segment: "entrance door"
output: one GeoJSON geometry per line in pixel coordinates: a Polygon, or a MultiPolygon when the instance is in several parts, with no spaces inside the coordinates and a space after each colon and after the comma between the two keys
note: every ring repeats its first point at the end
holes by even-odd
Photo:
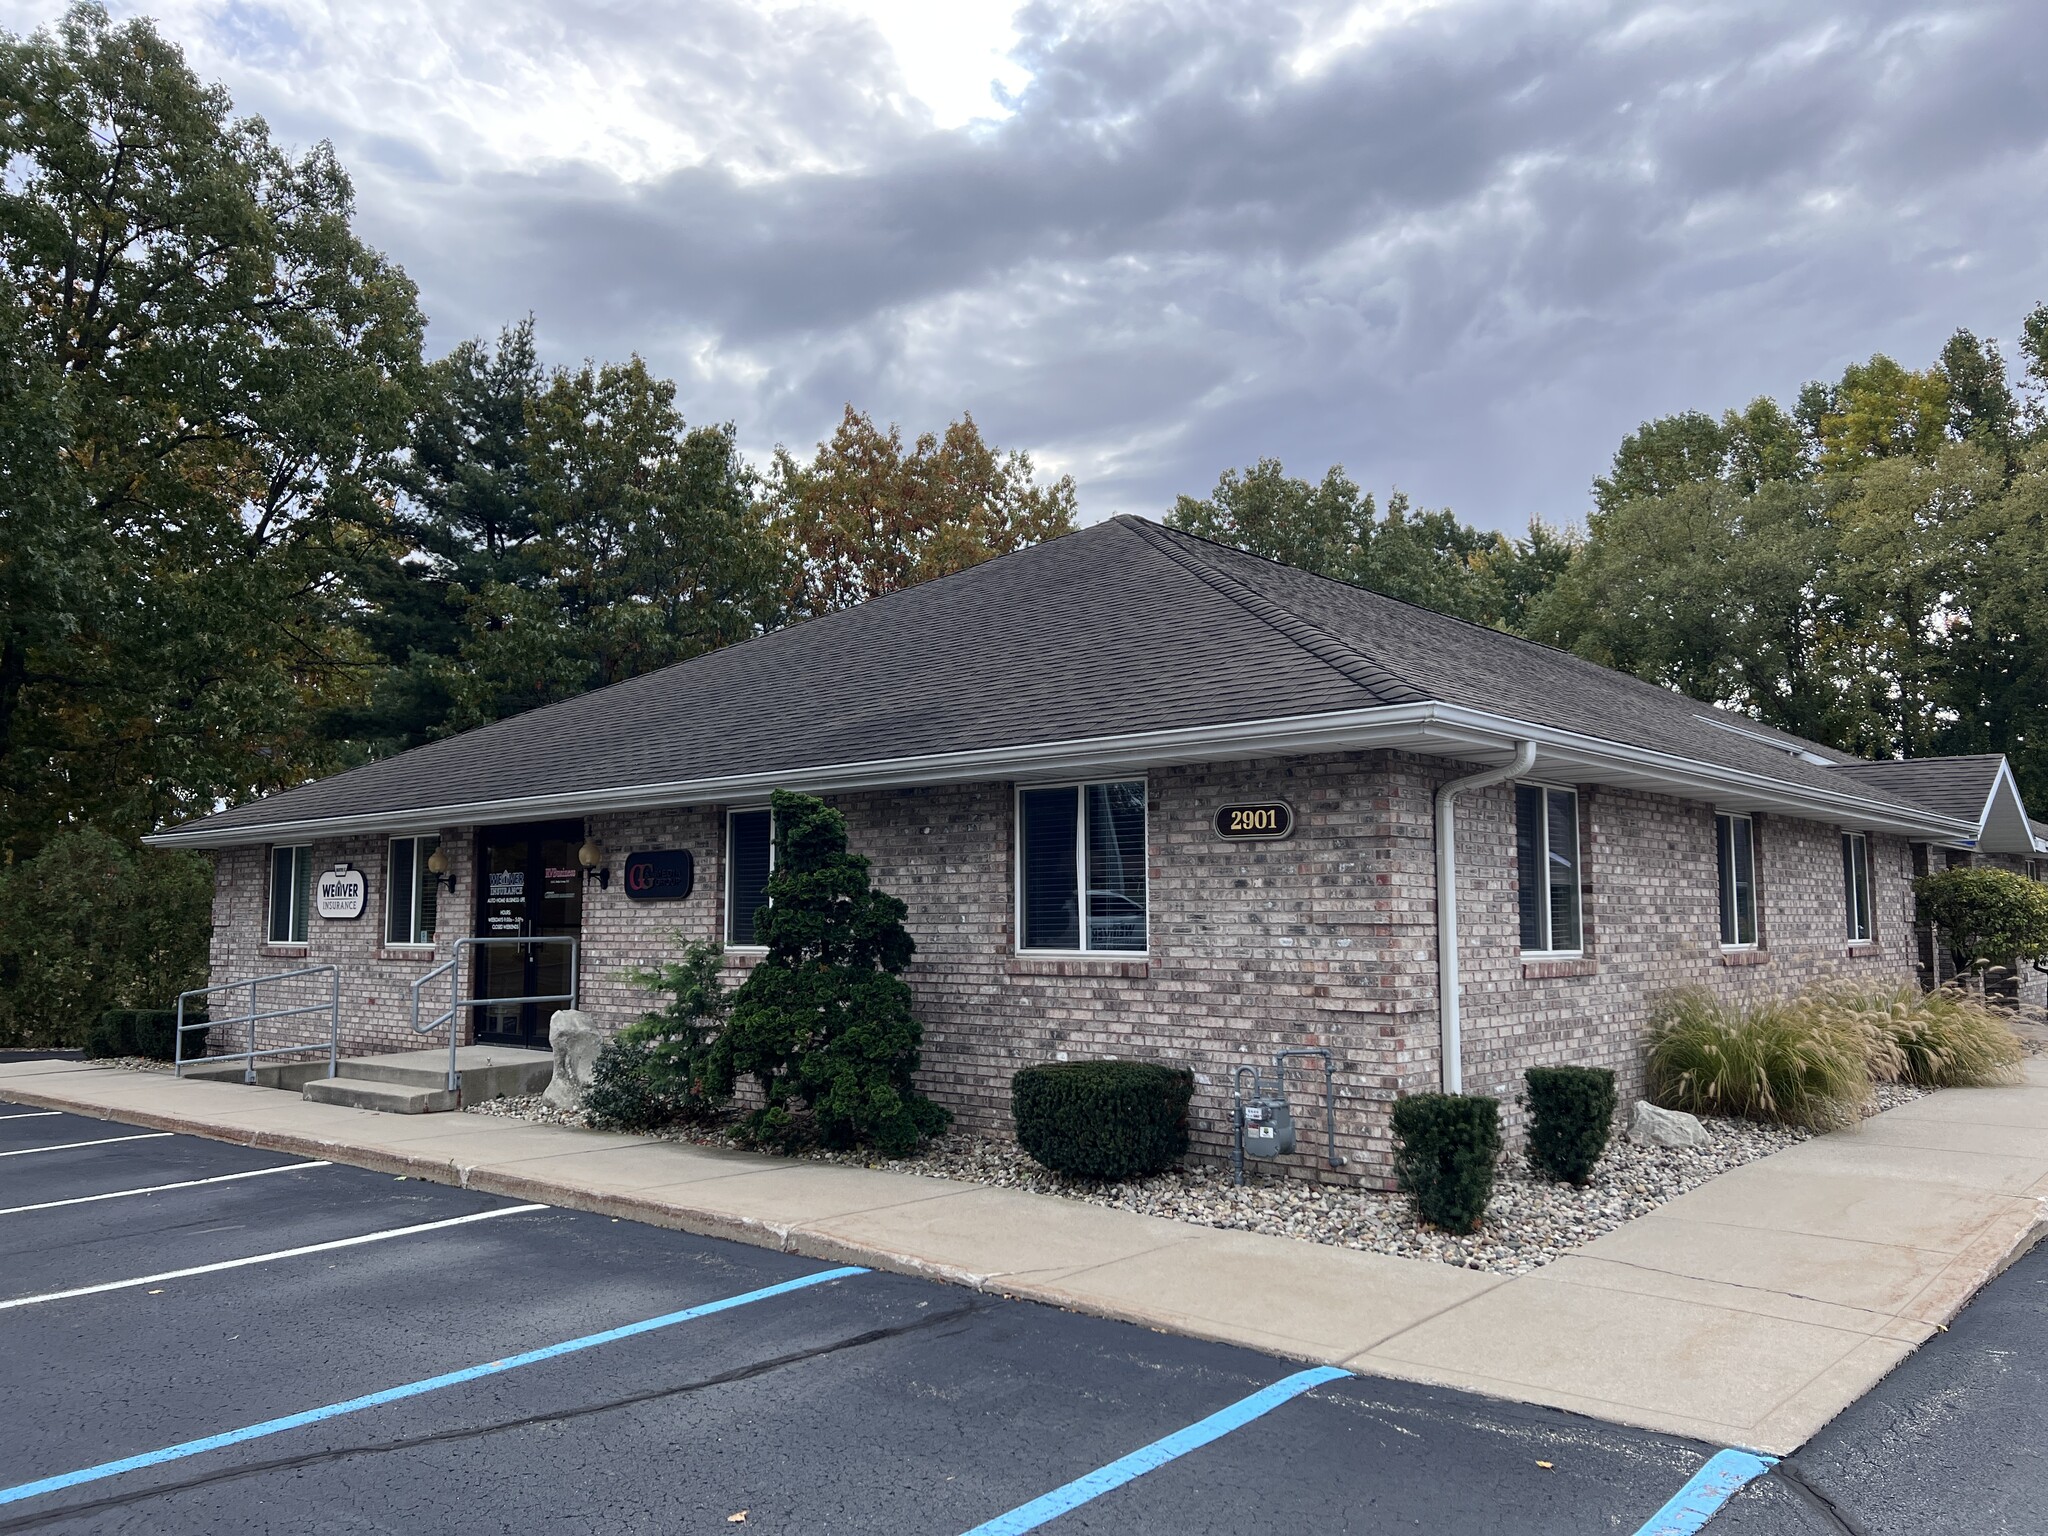
{"type": "MultiPolygon", "coordinates": [[[[580,821],[479,829],[479,856],[477,935],[493,940],[580,936],[582,877],[576,855],[584,836],[580,821]]],[[[562,944],[490,944],[476,949],[475,997],[525,998],[567,994],[570,990],[570,947],[562,944]]],[[[547,1028],[553,1012],[568,1004],[523,1002],[474,1009],[476,1041],[548,1050],[547,1028]]]]}

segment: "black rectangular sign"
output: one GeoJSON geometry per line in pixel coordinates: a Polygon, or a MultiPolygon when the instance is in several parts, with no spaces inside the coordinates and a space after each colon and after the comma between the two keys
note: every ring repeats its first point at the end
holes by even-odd
{"type": "Polygon", "coordinates": [[[679,900],[689,897],[694,887],[694,858],[688,850],[635,851],[628,855],[624,867],[624,886],[629,898],[638,901],[679,900]]]}
{"type": "Polygon", "coordinates": [[[1249,804],[1224,806],[1215,814],[1214,825],[1217,835],[1227,840],[1275,840],[1289,837],[1293,827],[1293,811],[1285,802],[1274,801],[1249,804]]]}

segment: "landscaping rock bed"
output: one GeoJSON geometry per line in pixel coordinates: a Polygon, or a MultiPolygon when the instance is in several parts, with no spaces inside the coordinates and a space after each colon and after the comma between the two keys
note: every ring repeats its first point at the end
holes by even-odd
{"type": "MultiPolygon", "coordinates": [[[[1062,1179],[1042,1168],[1006,1139],[955,1131],[937,1139],[916,1157],[891,1158],[813,1151],[813,1159],[1046,1194],[1208,1226],[1283,1236],[1502,1274],[1526,1273],[1723,1173],[1809,1138],[1809,1131],[1732,1120],[1707,1119],[1708,1145],[1697,1149],[1635,1146],[1617,1133],[1583,1190],[1533,1175],[1519,1150],[1505,1154],[1483,1226],[1471,1236],[1458,1236],[1418,1223],[1406,1197],[1255,1174],[1242,1188],[1232,1185],[1229,1165],[1195,1165],[1127,1183],[1096,1185],[1062,1179]]],[[[470,1106],[466,1112],[579,1127],[583,1118],[529,1095],[470,1106]]],[[[1875,1111],[1923,1097],[1926,1090],[1888,1085],[1878,1088],[1875,1111]]],[[[731,1145],[722,1132],[677,1129],[667,1138],[709,1145],[731,1145]]]]}

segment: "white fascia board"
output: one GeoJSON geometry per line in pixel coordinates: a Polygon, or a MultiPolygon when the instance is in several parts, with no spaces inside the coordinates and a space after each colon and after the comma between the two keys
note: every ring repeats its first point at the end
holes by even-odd
{"type": "Polygon", "coordinates": [[[152,846],[214,848],[258,844],[307,835],[400,834],[587,814],[676,807],[760,797],[777,788],[819,793],[1136,771],[1179,764],[1326,752],[1390,749],[1481,763],[1512,758],[1517,741],[1533,740],[1546,750],[1538,765],[1576,768],[1585,782],[1629,782],[1704,800],[1739,798],[1744,805],[1875,829],[1946,838],[1975,831],[1965,823],[1844,793],[1785,783],[1767,776],[1524,722],[1461,706],[1432,702],[922,756],[602,789],[208,829],[201,825],[152,834],[143,840],[152,846]]]}

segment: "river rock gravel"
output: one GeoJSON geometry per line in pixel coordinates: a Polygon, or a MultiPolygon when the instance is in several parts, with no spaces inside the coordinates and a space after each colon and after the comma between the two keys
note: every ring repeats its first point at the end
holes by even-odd
{"type": "MultiPolygon", "coordinates": [[[[1149,1178],[1108,1185],[1069,1180],[1044,1170],[1009,1139],[961,1131],[948,1132],[916,1156],[901,1158],[816,1151],[804,1155],[814,1159],[1052,1195],[1197,1224],[1300,1239],[1501,1274],[1526,1274],[1725,1172],[1810,1138],[1809,1131],[1727,1119],[1704,1119],[1710,1142],[1697,1149],[1646,1147],[1627,1142],[1619,1125],[1588,1186],[1580,1190],[1534,1173],[1519,1149],[1504,1154],[1484,1224],[1469,1237],[1451,1234],[1418,1221],[1406,1197],[1259,1173],[1235,1187],[1229,1165],[1199,1162],[1149,1178]]],[[[559,1110],[534,1095],[469,1106],[467,1112],[580,1127],[582,1115],[559,1110]]],[[[1927,1090],[1889,1085],[1879,1088],[1872,1113],[1921,1097],[1927,1090]]],[[[731,1145],[723,1132],[676,1129],[664,1137],[710,1145],[731,1145]]]]}

